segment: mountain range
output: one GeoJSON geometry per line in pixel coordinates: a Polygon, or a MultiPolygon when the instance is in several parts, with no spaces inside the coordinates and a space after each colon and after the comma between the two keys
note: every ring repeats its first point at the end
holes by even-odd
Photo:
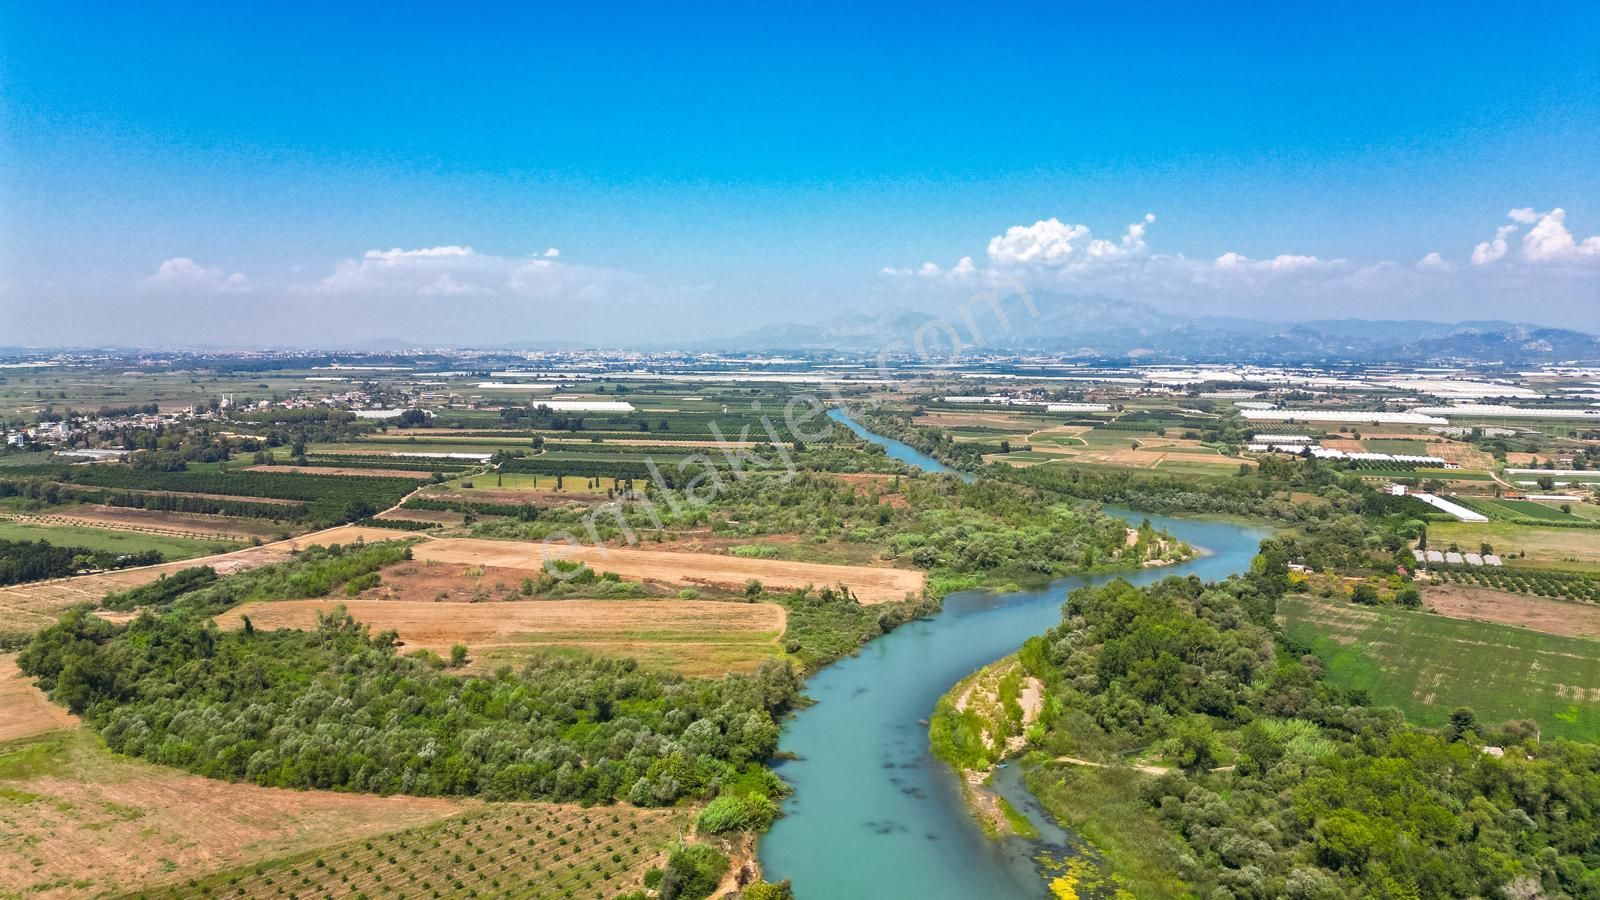
{"type": "Polygon", "coordinates": [[[1387,362],[1456,364],[1463,363],[1520,365],[1600,361],[1600,337],[1578,331],[1505,321],[1437,322],[1413,320],[1318,320],[1288,323],[1225,317],[1192,317],[1164,312],[1143,303],[1098,296],[1072,296],[1042,293],[1031,296],[1035,316],[1018,296],[999,301],[1000,315],[983,303],[945,317],[900,308],[873,314],[849,313],[812,324],[789,323],[770,325],[714,343],[713,349],[736,351],[816,351],[915,354],[918,340],[934,356],[948,354],[953,336],[961,338],[966,353],[1030,352],[1077,357],[1089,360],[1136,359],[1147,362],[1387,362]]]}

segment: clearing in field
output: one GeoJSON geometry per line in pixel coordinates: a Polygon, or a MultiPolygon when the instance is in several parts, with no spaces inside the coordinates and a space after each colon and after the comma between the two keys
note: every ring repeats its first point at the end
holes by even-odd
{"type": "MultiPolygon", "coordinates": [[[[549,650],[586,652],[605,656],[634,658],[647,665],[695,676],[715,676],[731,671],[753,671],[763,660],[783,657],[778,641],[785,628],[785,610],[776,604],[680,600],[534,600],[470,603],[471,579],[436,575],[430,567],[409,567],[417,570],[413,577],[386,574],[382,592],[393,591],[408,599],[388,600],[355,599],[343,602],[352,617],[376,631],[394,629],[409,649],[426,648],[448,658],[452,644],[467,644],[471,654],[470,671],[490,672],[502,665],[518,667],[535,654],[549,650]],[[461,588],[454,602],[433,602],[433,592],[444,580],[461,588]]],[[[256,628],[313,629],[318,615],[331,611],[339,602],[327,599],[247,603],[216,618],[226,628],[242,627],[241,615],[248,615],[256,628]]],[[[483,578],[493,580],[493,569],[483,578]]]]}
{"type": "Polygon", "coordinates": [[[1453,618],[1496,623],[1529,629],[1549,634],[1600,639],[1600,606],[1590,604],[1457,584],[1444,583],[1424,588],[1423,597],[1428,610],[1453,618]]]}
{"type": "Polygon", "coordinates": [[[1451,710],[1461,706],[1473,707],[1480,721],[1494,723],[1525,718],[1537,722],[1545,735],[1588,741],[1600,739],[1600,643],[1490,623],[1455,619],[1414,611],[1367,607],[1294,595],[1280,602],[1279,613],[1288,635],[1312,648],[1325,663],[1330,679],[1339,687],[1364,689],[1375,706],[1396,706],[1414,723],[1436,728],[1447,724],[1451,710]]]}
{"type": "Polygon", "coordinates": [[[584,562],[597,571],[613,571],[625,577],[655,581],[685,587],[707,586],[740,590],[752,578],[770,589],[786,590],[815,586],[847,585],[862,604],[896,601],[921,592],[924,580],[921,572],[877,566],[849,566],[658,550],[460,538],[443,538],[424,541],[414,549],[417,560],[539,571],[548,559],[563,559],[584,562]]]}
{"type": "Polygon", "coordinates": [[[420,825],[482,807],[471,802],[267,788],[208,779],[109,753],[92,732],[79,728],[0,745],[0,896],[77,897],[134,890],[153,882],[174,882],[212,872],[420,825]]]}

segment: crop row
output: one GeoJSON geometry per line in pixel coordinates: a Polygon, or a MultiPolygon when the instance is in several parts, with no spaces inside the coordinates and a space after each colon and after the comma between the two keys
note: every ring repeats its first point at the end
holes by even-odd
{"type": "Polygon", "coordinates": [[[1507,592],[1529,594],[1560,599],[1600,603],[1600,575],[1542,570],[1515,570],[1468,567],[1441,570],[1442,576],[1453,583],[1482,586],[1507,592]]]}
{"type": "Polygon", "coordinates": [[[683,817],[674,810],[591,809],[535,804],[503,804],[442,822],[173,885],[141,896],[285,897],[454,897],[609,898],[638,887],[644,872],[678,833],[683,817]]]}

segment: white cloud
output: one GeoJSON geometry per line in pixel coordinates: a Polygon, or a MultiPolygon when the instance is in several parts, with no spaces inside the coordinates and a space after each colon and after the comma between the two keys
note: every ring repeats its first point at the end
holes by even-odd
{"type": "Polygon", "coordinates": [[[162,262],[155,273],[142,281],[141,286],[149,291],[170,292],[236,294],[250,293],[253,287],[248,277],[241,273],[227,273],[224,269],[214,266],[203,266],[186,257],[177,257],[162,262]]]}
{"type": "Polygon", "coordinates": [[[396,263],[407,260],[470,257],[476,255],[471,247],[451,245],[409,250],[395,248],[388,251],[370,250],[364,254],[364,259],[396,263]]]}
{"type": "Polygon", "coordinates": [[[1494,239],[1490,242],[1482,242],[1476,245],[1471,256],[1471,264],[1479,266],[1496,262],[1505,256],[1508,250],[1507,238],[1517,230],[1517,225],[1506,225],[1498,228],[1494,239]]]}
{"type": "Polygon", "coordinates": [[[1508,238],[1523,226],[1531,226],[1522,237],[1519,261],[1533,264],[1600,262],[1600,234],[1578,240],[1566,226],[1564,209],[1558,207],[1546,212],[1540,212],[1532,208],[1519,208],[1508,211],[1507,216],[1514,224],[1499,226],[1492,241],[1478,243],[1472,255],[1473,264],[1480,265],[1496,262],[1506,257],[1510,249],[1508,238]]]}
{"type": "Polygon", "coordinates": [[[1573,261],[1588,259],[1600,259],[1600,235],[1592,236],[1578,242],[1565,224],[1565,211],[1558,207],[1547,213],[1539,214],[1530,209],[1511,211],[1512,218],[1533,225],[1523,239],[1522,258],[1534,262],[1573,261]],[[1518,218],[1520,213],[1525,218],[1518,218]]]}
{"type": "Polygon", "coordinates": [[[560,256],[560,250],[555,247],[551,247],[544,251],[543,256],[547,258],[556,258],[560,256]]]}
{"type": "Polygon", "coordinates": [[[1099,262],[1141,255],[1146,252],[1145,233],[1148,225],[1156,220],[1154,214],[1146,214],[1141,221],[1129,225],[1119,242],[1095,238],[1087,225],[1063,223],[1055,217],[1037,222],[1030,226],[1014,226],[989,241],[987,251],[990,262],[995,265],[1017,267],[1062,267],[1092,265],[1099,262]]]}
{"type": "Polygon", "coordinates": [[[1423,257],[1417,262],[1416,267],[1422,270],[1448,271],[1452,268],[1451,264],[1444,260],[1440,253],[1436,252],[1430,252],[1423,257]]]}
{"type": "Polygon", "coordinates": [[[1302,271],[1324,266],[1342,263],[1342,260],[1324,261],[1315,256],[1283,254],[1264,260],[1254,260],[1235,252],[1228,252],[1218,257],[1213,264],[1215,268],[1228,271],[1276,273],[1302,271]]]}

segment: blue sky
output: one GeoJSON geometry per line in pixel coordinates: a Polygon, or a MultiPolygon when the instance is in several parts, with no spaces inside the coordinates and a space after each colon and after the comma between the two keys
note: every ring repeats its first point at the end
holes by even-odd
{"type": "Polygon", "coordinates": [[[1491,4],[1209,5],[910,5],[865,12],[853,4],[514,6],[477,10],[417,5],[5,4],[0,16],[0,344],[68,340],[281,341],[461,335],[405,324],[426,316],[493,317],[521,339],[595,339],[574,308],[667,335],[902,306],[936,307],[995,280],[1068,293],[1107,293],[1182,311],[1312,319],[1332,314],[1523,318],[1600,329],[1600,237],[1600,164],[1600,16],[1591,2],[1514,9],[1491,4]],[[262,306],[295,313],[258,320],[262,306]]]}

